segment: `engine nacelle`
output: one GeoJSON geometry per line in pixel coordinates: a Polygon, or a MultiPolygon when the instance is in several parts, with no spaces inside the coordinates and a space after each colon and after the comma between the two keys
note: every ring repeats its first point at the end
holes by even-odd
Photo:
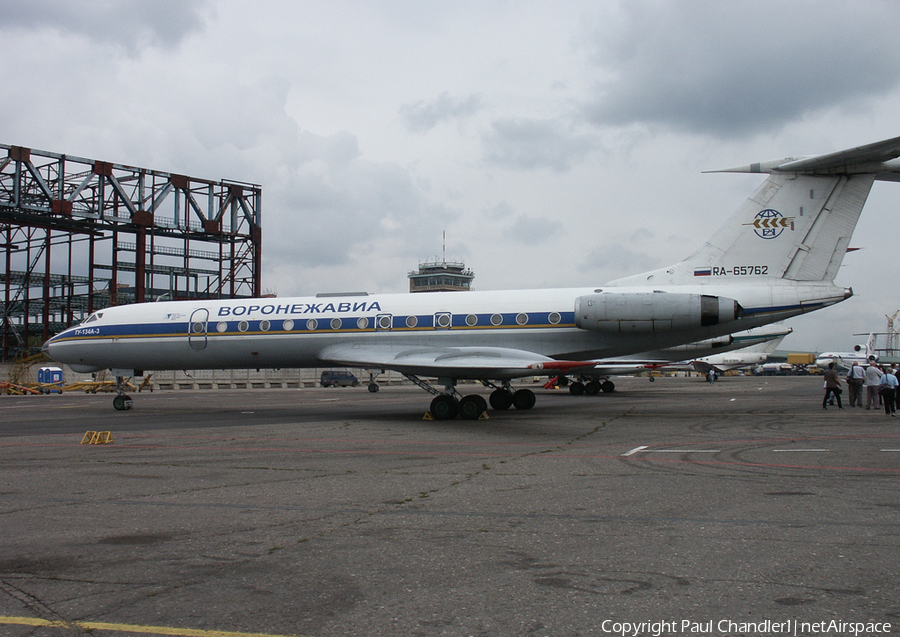
{"type": "Polygon", "coordinates": [[[582,329],[609,332],[648,332],[709,327],[733,321],[740,316],[742,309],[739,303],[733,299],[708,295],[658,292],[636,293],[609,292],[585,295],[577,298],[575,304],[575,324],[582,329]]]}
{"type": "Polygon", "coordinates": [[[666,351],[675,352],[690,352],[705,351],[728,347],[734,343],[734,339],[732,335],[727,335],[718,337],[666,348],[666,351]]]}

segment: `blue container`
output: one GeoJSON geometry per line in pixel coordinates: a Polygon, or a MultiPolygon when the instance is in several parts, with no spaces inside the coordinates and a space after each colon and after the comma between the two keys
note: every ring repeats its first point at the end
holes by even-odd
{"type": "MultiPolygon", "coordinates": [[[[61,368],[57,367],[41,367],[38,371],[38,382],[44,384],[58,384],[61,388],[63,381],[63,372],[61,368]]],[[[55,389],[51,391],[61,391],[55,389]]]]}

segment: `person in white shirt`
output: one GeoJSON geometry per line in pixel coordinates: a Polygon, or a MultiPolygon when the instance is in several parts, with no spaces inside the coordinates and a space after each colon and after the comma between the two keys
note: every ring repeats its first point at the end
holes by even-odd
{"type": "Polygon", "coordinates": [[[872,363],[866,369],[866,384],[865,382],[867,396],[866,409],[870,409],[873,405],[877,408],[881,406],[881,400],[879,390],[881,378],[883,374],[876,364],[872,363]]]}
{"type": "Polygon", "coordinates": [[[853,362],[851,367],[847,374],[847,380],[849,391],[849,401],[850,407],[862,407],[862,388],[865,382],[865,370],[857,362],[853,362]]]}

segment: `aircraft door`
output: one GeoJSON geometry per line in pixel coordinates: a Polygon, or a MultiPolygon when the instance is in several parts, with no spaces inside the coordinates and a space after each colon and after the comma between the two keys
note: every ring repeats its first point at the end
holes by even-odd
{"type": "Polygon", "coordinates": [[[209,313],[207,309],[203,308],[194,311],[191,315],[188,327],[189,333],[189,344],[192,349],[197,350],[202,350],[206,348],[208,340],[207,328],[208,328],[209,313]]]}

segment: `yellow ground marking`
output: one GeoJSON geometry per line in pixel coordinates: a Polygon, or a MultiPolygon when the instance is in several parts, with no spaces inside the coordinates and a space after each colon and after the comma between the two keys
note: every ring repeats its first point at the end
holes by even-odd
{"type": "Polygon", "coordinates": [[[87,622],[75,621],[71,622],[53,621],[29,617],[0,616],[0,625],[23,625],[37,627],[44,627],[70,629],[76,627],[83,630],[104,631],[116,631],[128,633],[157,635],[167,637],[299,637],[301,636],[278,635],[266,633],[226,631],[154,626],[133,625],[101,622],[87,622]]]}

